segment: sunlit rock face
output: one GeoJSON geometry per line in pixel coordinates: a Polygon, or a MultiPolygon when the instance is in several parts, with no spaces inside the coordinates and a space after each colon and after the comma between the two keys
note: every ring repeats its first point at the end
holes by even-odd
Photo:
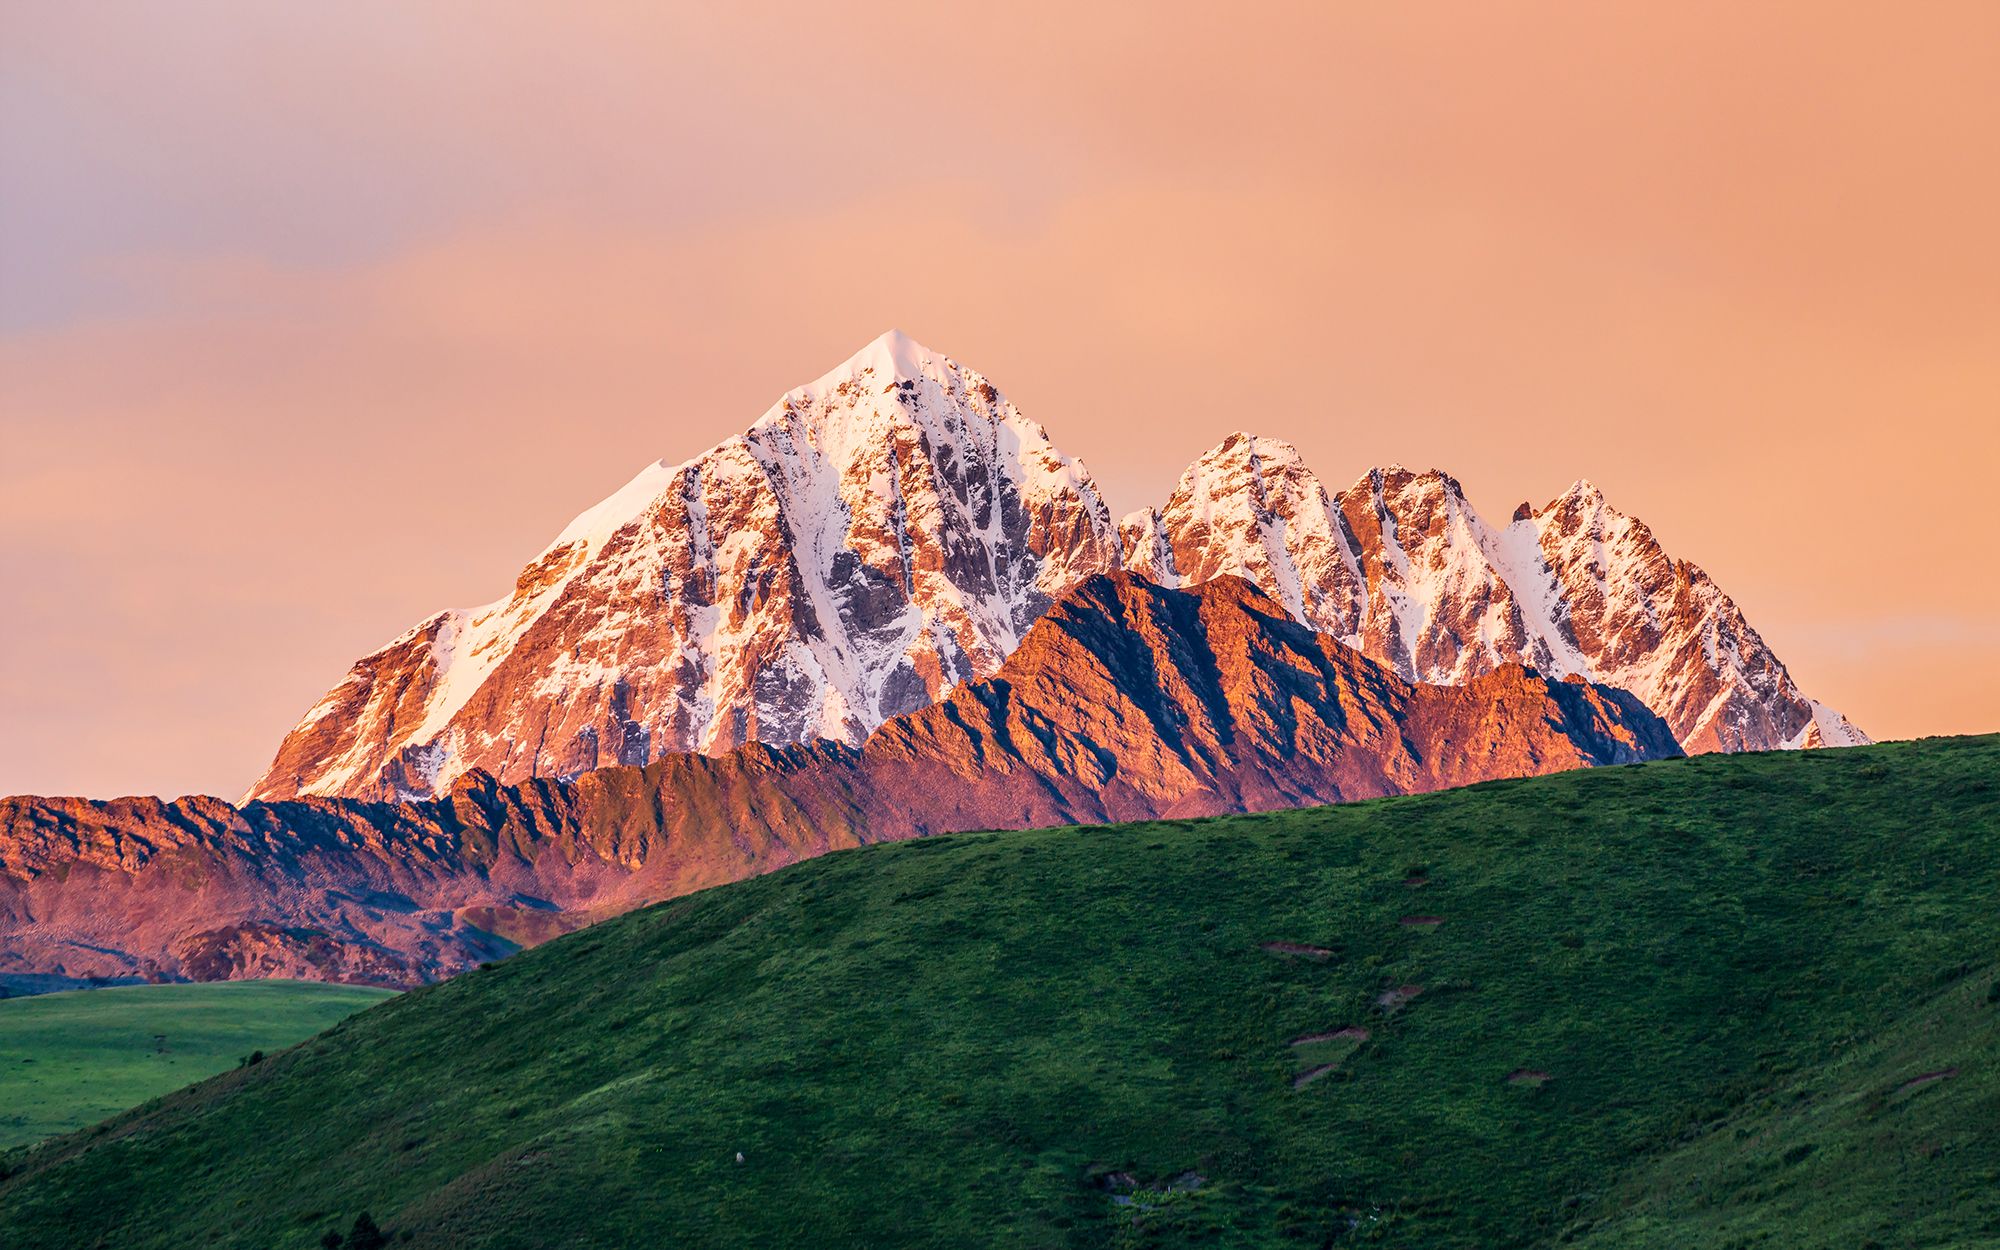
{"type": "Polygon", "coordinates": [[[405,985],[436,979],[617,912],[866,843],[964,831],[1246,812],[1387,795],[1678,754],[1668,727],[1627,693],[1505,665],[1456,687],[1411,683],[1350,647],[1293,621],[1279,603],[1233,575],[1177,591],[1123,572],[1087,578],[1045,613],[992,678],[959,685],[933,704],[888,720],[859,747],[828,741],[665,756],[643,767],[605,767],[568,780],[532,778],[508,786],[481,769],[464,773],[438,797],[395,804],[324,796],[231,806],[216,799],[0,799],[0,973],[197,980],[281,976],[405,985]]]}
{"type": "Polygon", "coordinates": [[[1593,484],[1582,480],[1540,509],[1525,504],[1504,527],[1489,524],[1472,509],[1457,481],[1442,472],[1376,468],[1340,493],[1328,492],[1287,442],[1235,433],[1190,466],[1164,507],[1131,515],[1119,525],[1126,565],[1168,585],[1193,584],[1226,572],[1245,577],[1281,603],[1295,619],[1328,633],[1415,681],[1456,685],[1513,663],[1560,677],[1575,676],[1631,692],[1662,717],[1688,752],[1856,745],[1869,740],[1837,713],[1804,695],[1731,599],[1695,565],[1669,557],[1643,522],[1616,511],[1593,484]]]}
{"type": "Polygon", "coordinates": [[[1411,681],[1459,685],[1513,664],[1629,690],[1662,717],[1690,752],[1864,743],[1845,718],[1804,695],[1735,605],[1699,568],[1666,555],[1644,523],[1616,511],[1588,481],[1500,526],[1481,519],[1450,475],[1386,467],[1331,493],[1287,442],[1234,433],[1190,466],[1164,505],[1113,523],[1090,475],[978,373],[891,331],[813,383],[788,393],[745,432],[680,465],[655,464],[572,524],[522,570],[509,594],[480,608],[440,612],[357,664],[298,724],[248,798],[332,795],[385,799],[434,796],[472,768],[509,783],[759,743],[860,742],[884,722],[995,672],[1054,601],[1092,575],[1123,568],[1172,588],[1239,574],[1296,620],[1338,639],[1411,681]]]}
{"type": "Polygon", "coordinates": [[[1065,456],[981,375],[892,332],[813,383],[788,393],[748,430],[682,465],[656,464],[574,522],[522,572],[511,595],[480,608],[442,612],[358,664],[293,730],[250,798],[329,794],[379,798],[430,796],[473,767],[507,781],[647,762],[666,754],[827,739],[855,745],[888,717],[930,704],[958,683],[991,675],[1055,598],[1087,576],[1117,567],[1116,532],[1086,468],[1065,456]]]}

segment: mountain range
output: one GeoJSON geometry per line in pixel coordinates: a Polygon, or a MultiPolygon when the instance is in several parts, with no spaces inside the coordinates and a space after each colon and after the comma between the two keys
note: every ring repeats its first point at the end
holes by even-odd
{"type": "Polygon", "coordinates": [[[1189,468],[1164,506],[1113,521],[1089,473],[977,373],[891,332],[816,382],[788,393],[745,433],[681,465],[656,464],[566,528],[493,604],[438,613],[361,662],[298,723],[246,799],[0,799],[0,977],[207,979],[283,975],[404,985],[435,979],[615,913],[850,846],[950,832],[1271,810],[1690,753],[1865,743],[1846,719],[1803,694],[1728,596],[1585,482],[1498,528],[1481,519],[1449,475],[1382,468],[1331,494],[1285,442],[1233,433],[1189,468]]]}
{"type": "Polygon", "coordinates": [[[982,375],[892,330],[816,381],[787,393],[745,432],[680,465],[654,464],[578,518],[522,570],[509,594],[478,608],[441,611],[354,665],[287,736],[247,799],[433,797],[471,768],[510,782],[760,743],[861,742],[882,723],[997,671],[1041,614],[1085,578],[1125,568],[1172,587],[1233,573],[1248,579],[1300,621],[1371,657],[1407,681],[1459,685],[1512,663],[1622,688],[1654,709],[1688,752],[1857,744],[1869,740],[1837,713],[1804,695],[1732,600],[1697,567],[1666,555],[1645,524],[1618,512],[1585,480],[1539,509],[1523,505],[1504,528],[1483,521],[1448,474],[1383,468],[1331,493],[1286,442],[1234,433],[1190,466],[1165,505],[1114,522],[1086,466],[1064,454],[982,375]]]}
{"type": "Polygon", "coordinates": [[[665,756],[651,763],[506,784],[481,769],[462,773],[440,797],[399,803],[320,797],[229,805],[218,799],[0,799],[0,972],[159,979],[296,976],[402,985],[438,978],[612,914],[843,848],[941,833],[1280,809],[1680,754],[1666,725],[1627,693],[1505,666],[1457,688],[1411,683],[1333,639],[1298,624],[1256,587],[1231,575],[1179,591],[1124,573],[1090,578],[1042,616],[993,678],[961,684],[938,702],[887,721],[859,747],[833,741],[665,756]]]}

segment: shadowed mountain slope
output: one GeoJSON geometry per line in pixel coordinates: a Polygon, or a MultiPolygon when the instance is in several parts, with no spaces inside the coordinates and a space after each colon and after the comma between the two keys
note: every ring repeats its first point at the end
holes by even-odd
{"type": "Polygon", "coordinates": [[[1642,521],[1619,512],[1588,481],[1498,527],[1479,517],[1449,474],[1377,467],[1345,491],[1330,492],[1288,442],[1237,432],[1189,465],[1166,504],[1113,523],[1092,477],[978,372],[891,331],[815,381],[787,393],[744,432],[681,464],[655,463],[574,521],[490,604],[435,613],[357,663],[298,721],[247,798],[267,801],[313,795],[382,800],[438,797],[475,769],[511,784],[695,752],[720,756],[748,743],[861,742],[886,721],[934,702],[963,683],[993,677],[1039,617],[1089,577],[1123,568],[1172,587],[1238,575],[1256,584],[1294,620],[1353,646],[1408,681],[1459,685],[1515,664],[1624,689],[1662,717],[1688,752],[1855,745],[1868,739],[1834,710],[1808,698],[1730,598],[1697,566],[1669,555],[1642,521]]]}
{"type": "Polygon", "coordinates": [[[1628,690],[1663,717],[1689,752],[1857,745],[1869,740],[1837,712],[1806,696],[1731,598],[1696,565],[1669,555],[1646,524],[1615,509],[1596,486],[1582,479],[1540,509],[1523,503],[1506,525],[1491,525],[1474,510],[1456,479],[1439,471],[1375,468],[1344,491],[1329,491],[1288,442],[1238,432],[1191,464],[1164,508],[1133,514],[1120,524],[1127,566],[1167,585],[1193,584],[1221,574],[1243,575],[1285,605],[1290,615],[1369,655],[1408,680],[1455,684],[1515,662],[1628,690]]]}
{"type": "Polygon", "coordinates": [[[465,775],[440,799],[399,805],[319,798],[233,807],[217,799],[0,800],[0,970],[204,979],[288,975],[402,985],[439,977],[612,913],[863,843],[972,830],[1209,814],[1358,799],[1677,754],[1670,731],[1630,695],[1507,666],[1456,687],[1415,685],[1291,619],[1250,584],[1229,576],[1181,591],[1125,574],[1090,578],[1041,619],[993,679],[961,686],[942,701],[886,723],[859,748],[827,743],[667,757],[648,765],[504,787],[484,772],[465,775]]]}
{"type": "Polygon", "coordinates": [[[778,745],[826,739],[857,745],[886,719],[932,702],[955,684],[991,676],[1051,602],[1088,576],[1117,567],[1116,532],[1085,466],[1065,456],[982,375],[891,331],[815,381],[786,394],[746,431],[681,464],[656,463],[570,525],[522,571],[509,594],[481,607],[437,613],[362,661],[295,726],[248,797],[273,799],[315,794],[381,799],[434,796],[473,768],[513,782],[693,752],[724,754],[750,741],[778,745]]]}

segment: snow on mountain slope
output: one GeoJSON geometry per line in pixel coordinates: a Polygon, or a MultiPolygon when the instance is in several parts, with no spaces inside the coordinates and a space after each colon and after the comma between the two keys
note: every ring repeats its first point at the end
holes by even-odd
{"type": "Polygon", "coordinates": [[[721,752],[753,740],[776,744],[824,737],[856,744],[886,718],[933,702],[956,683],[992,674],[1053,599],[1088,576],[1117,567],[1117,537],[1085,466],[1064,456],[982,376],[891,331],[815,382],[787,393],[746,432],[681,465],[655,464],[573,523],[522,572],[512,593],[483,607],[439,613],[361,662],[295,727],[249,798],[331,793],[383,799],[430,795],[473,766],[507,781],[652,760],[667,752],[721,752]]]}
{"type": "Polygon", "coordinates": [[[290,976],[408,985],[436,979],[599,918],[846,847],[950,832],[1213,815],[1365,798],[1679,754],[1668,726],[1627,693],[1504,667],[1456,688],[1408,683],[1350,648],[1286,619],[1285,610],[1243,579],[1221,576],[1191,590],[1167,590],[1136,574],[1089,576],[1049,607],[991,679],[964,683],[931,705],[888,720],[859,747],[824,743],[663,758],[647,769],[605,767],[566,782],[537,778],[510,785],[470,771],[429,801],[393,804],[320,797],[232,807],[218,800],[0,798],[0,973],[207,979],[290,976]]]}
{"type": "Polygon", "coordinates": [[[1235,433],[1188,468],[1164,507],[1135,513],[1114,527],[1087,470],[1062,454],[980,374],[891,331],[815,382],[788,393],[745,432],[680,465],[656,464],[573,522],[521,572],[511,593],[482,607],[440,612],[357,664],[298,724],[248,798],[431,796],[475,766],[510,782],[760,742],[776,745],[825,738],[856,745],[888,718],[934,702],[960,683],[993,675],[1050,603],[1092,575],[1123,567],[1171,587],[1238,573],[1279,602],[1290,616],[1371,656],[1408,680],[1459,686],[1511,663],[1627,689],[1660,714],[1688,751],[1839,745],[1868,740],[1842,717],[1805,697],[1730,599],[1698,568],[1666,556],[1643,523],[1619,513],[1587,482],[1497,528],[1480,518],[1447,474],[1380,468],[1333,495],[1286,442],[1235,433]]]}
{"type": "Polygon", "coordinates": [[[1128,567],[1168,586],[1197,584],[1223,574],[1243,575],[1285,605],[1294,618],[1329,633],[1345,633],[1336,625],[1352,620],[1362,589],[1359,570],[1335,529],[1337,519],[1321,486],[1289,444],[1236,433],[1184,475],[1164,508],[1132,514],[1120,526],[1128,567]]]}
{"type": "Polygon", "coordinates": [[[1473,510],[1455,479],[1441,473],[1378,468],[1338,495],[1329,494],[1288,443],[1238,433],[1190,465],[1164,509],[1129,516],[1119,527],[1127,566],[1170,585],[1191,584],[1224,572],[1243,575],[1285,605],[1292,615],[1377,659],[1410,680],[1458,685],[1509,662],[1626,689],[1663,717],[1688,751],[1751,750],[1867,742],[1845,718],[1805,696],[1733,602],[1699,568],[1667,556],[1644,523],[1615,511],[1592,484],[1581,481],[1542,509],[1521,508],[1507,527],[1492,527],[1473,510]]]}

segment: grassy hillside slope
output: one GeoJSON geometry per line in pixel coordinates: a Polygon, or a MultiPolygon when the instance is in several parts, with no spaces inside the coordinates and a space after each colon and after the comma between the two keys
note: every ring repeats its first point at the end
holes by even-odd
{"type": "Polygon", "coordinates": [[[1809,1244],[1888,1247],[2000,1245],[2000,1036],[2000,982],[1992,965],[1943,970],[1940,991],[1879,1031],[1843,1048],[1837,1057],[1786,1076],[1684,1135],[1684,1142],[1622,1176],[1598,1205],[1605,1217],[1579,1241],[1591,1250],[1809,1244]]]}
{"type": "Polygon", "coordinates": [[[388,996],[390,991],[304,982],[255,981],[213,985],[159,985],[105,988],[0,1000],[0,1146],[10,1146],[73,1130],[237,1064],[250,1053],[285,1048],[388,996]]]}
{"type": "Polygon", "coordinates": [[[2000,738],[1978,738],[1816,753],[1696,758],[1260,817],[945,838],[838,854],[604,923],[443,985],[402,995],[256,1067],[232,1071],[97,1128],[0,1158],[0,1242],[10,1246],[312,1246],[365,1211],[410,1246],[877,1245],[1605,1245],[2000,1245],[2000,1134],[1995,1134],[1994,1014],[2000,1011],[2000,738]]]}

